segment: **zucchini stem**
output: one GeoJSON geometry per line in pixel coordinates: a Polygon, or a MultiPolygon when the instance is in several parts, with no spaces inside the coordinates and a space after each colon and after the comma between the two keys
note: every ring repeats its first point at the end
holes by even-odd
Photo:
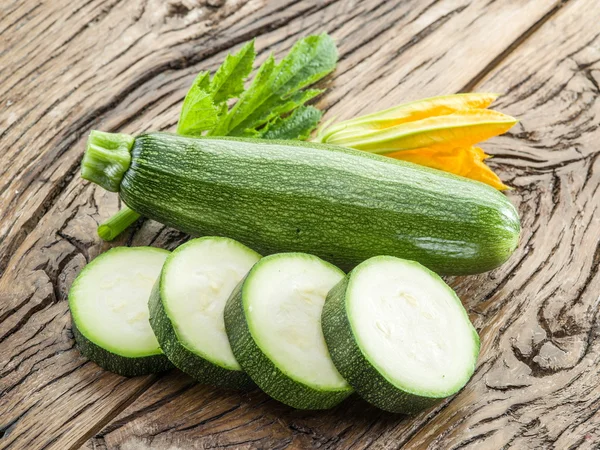
{"type": "Polygon", "coordinates": [[[97,230],[99,236],[105,241],[112,241],[127,228],[140,218],[140,215],[125,205],[122,209],[100,225],[97,230]]]}
{"type": "Polygon", "coordinates": [[[134,137],[126,134],[108,133],[94,130],[90,134],[82,163],[81,176],[85,179],[91,181],[112,192],[118,192],[121,181],[131,162],[131,149],[135,140],[134,137]]]}

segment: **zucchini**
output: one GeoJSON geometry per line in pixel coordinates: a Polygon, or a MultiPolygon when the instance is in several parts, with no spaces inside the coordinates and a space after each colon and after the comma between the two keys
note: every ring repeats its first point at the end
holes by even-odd
{"type": "Polygon", "coordinates": [[[351,394],[352,390],[336,369],[330,357],[321,331],[320,318],[323,304],[327,293],[345,274],[338,268],[312,255],[289,253],[268,256],[258,262],[228,300],[225,309],[225,325],[234,355],[244,369],[259,387],[272,397],[292,407],[302,409],[322,409],[334,406],[351,394]]]}
{"type": "Polygon", "coordinates": [[[372,256],[387,254],[418,261],[436,272],[446,274],[466,274],[483,272],[494,268],[505,262],[517,246],[520,230],[518,214],[508,199],[490,186],[440,171],[360,151],[329,145],[291,141],[265,141],[256,139],[214,138],[192,138],[163,133],[146,134],[136,137],[92,131],[82,165],[82,176],[110,190],[118,191],[124,203],[139,214],[192,234],[227,236],[235,239],[263,254],[293,251],[312,253],[347,270],[372,256]]]}
{"type": "Polygon", "coordinates": [[[180,246],[167,258],[149,301],[150,323],[162,349],[173,364],[199,382],[229,388],[248,388],[254,385],[235,359],[225,331],[223,315],[225,304],[234,288],[260,258],[256,252],[231,239],[219,237],[205,237],[192,240],[180,246]]]}
{"type": "Polygon", "coordinates": [[[329,292],[322,313],[322,329],[332,358],[338,370],[353,387],[360,396],[377,407],[392,412],[415,413],[458,391],[468,382],[474,371],[479,351],[479,338],[456,294],[440,277],[418,263],[387,256],[378,256],[370,259],[359,265],[329,292]]]}
{"type": "Polygon", "coordinates": [[[125,376],[133,376],[159,372],[172,368],[171,364],[161,350],[149,324],[147,302],[154,283],[169,252],[161,249],[150,247],[117,247],[109,250],[96,258],[85,267],[74,281],[69,292],[69,305],[72,317],[72,326],[76,342],[82,354],[106,370],[125,376]]]}

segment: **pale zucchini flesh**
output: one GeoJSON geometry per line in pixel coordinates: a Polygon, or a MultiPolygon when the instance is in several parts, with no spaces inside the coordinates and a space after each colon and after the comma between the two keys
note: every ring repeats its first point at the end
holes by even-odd
{"type": "Polygon", "coordinates": [[[151,313],[150,321],[162,349],[174,365],[200,382],[230,388],[247,388],[254,385],[235,359],[226,334],[223,316],[225,304],[234,288],[260,258],[259,254],[232,239],[221,237],[204,237],[189,241],[176,249],[169,257],[164,265],[160,279],[154,289],[149,304],[151,313]]]}
{"type": "Polygon", "coordinates": [[[162,352],[148,321],[147,300],[169,251],[148,247],[118,247],[110,250],[96,258],[83,269],[72,285],[69,294],[69,305],[72,314],[74,335],[82,354],[106,369],[122,375],[131,376],[163,371],[172,367],[162,352]]]}
{"type": "Polygon", "coordinates": [[[351,394],[352,390],[333,365],[323,337],[320,322],[322,308],[327,292],[345,275],[338,268],[312,255],[289,253],[269,256],[257,263],[229,300],[226,307],[225,318],[226,329],[236,358],[258,386],[274,398],[292,407],[303,409],[320,409],[332,407],[351,394]]]}
{"type": "Polygon", "coordinates": [[[414,413],[458,391],[467,383],[474,371],[479,350],[479,338],[456,294],[434,273],[415,262],[382,256],[373,258],[359,265],[329,293],[323,312],[322,323],[324,335],[334,362],[340,372],[363,398],[384,410],[407,413],[414,413]]]}

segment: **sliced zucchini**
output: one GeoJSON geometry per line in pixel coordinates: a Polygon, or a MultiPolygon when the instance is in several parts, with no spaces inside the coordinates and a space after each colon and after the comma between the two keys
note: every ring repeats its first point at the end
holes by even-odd
{"type": "Polygon", "coordinates": [[[260,388],[272,397],[290,406],[301,409],[322,409],[334,406],[351,394],[352,389],[336,369],[329,355],[321,329],[320,320],[323,304],[328,291],[345,276],[341,270],[315,256],[298,253],[285,253],[268,256],[258,262],[228,300],[225,310],[225,325],[234,355],[243,368],[260,388]]]}
{"type": "Polygon", "coordinates": [[[92,261],[84,268],[73,283],[69,293],[69,304],[73,321],[73,330],[76,342],[82,354],[105,369],[126,376],[133,376],[159,372],[172,368],[171,364],[161,350],[148,321],[149,314],[147,304],[154,282],[158,278],[163,264],[169,253],[165,250],[149,247],[117,247],[109,250],[92,261]]]}
{"type": "Polygon", "coordinates": [[[234,358],[225,330],[223,312],[227,300],[234,288],[260,258],[259,254],[232,239],[221,237],[204,237],[189,241],[176,249],[167,259],[149,302],[151,325],[162,349],[174,365],[200,382],[228,388],[247,388],[255,385],[234,358]]]}
{"type": "Polygon", "coordinates": [[[455,292],[437,275],[418,263],[387,256],[380,256],[369,259],[358,266],[330,291],[325,304],[322,317],[323,332],[332,358],[338,370],[364,399],[382,409],[393,412],[415,413],[458,391],[468,382],[474,371],[479,351],[479,338],[455,292]]]}

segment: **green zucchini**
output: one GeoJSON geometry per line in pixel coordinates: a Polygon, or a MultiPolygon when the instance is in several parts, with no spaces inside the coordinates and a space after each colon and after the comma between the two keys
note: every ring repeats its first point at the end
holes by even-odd
{"type": "Polygon", "coordinates": [[[163,351],[174,365],[200,382],[222,387],[246,389],[254,385],[234,357],[225,331],[223,315],[225,304],[234,288],[260,258],[256,252],[231,239],[219,237],[205,237],[189,241],[173,251],[164,264],[161,275],[154,288],[149,303],[151,325],[163,351]]]}
{"type": "Polygon", "coordinates": [[[479,351],[479,338],[456,294],[440,277],[418,263],[387,256],[373,257],[360,264],[329,292],[322,312],[322,327],[325,339],[333,361],[339,371],[361,397],[380,408],[392,412],[415,413],[458,391],[468,382],[474,371],[479,351]]]}
{"type": "Polygon", "coordinates": [[[268,256],[260,260],[250,271],[243,283],[238,286],[227,302],[225,310],[225,325],[234,355],[244,369],[259,387],[272,397],[292,407],[302,409],[324,409],[336,405],[352,393],[352,389],[340,375],[330,358],[321,330],[320,319],[323,304],[328,291],[345,275],[336,267],[314,256],[296,253],[287,253],[268,256]]]}
{"type": "Polygon", "coordinates": [[[82,354],[105,369],[124,376],[134,376],[160,372],[173,367],[161,350],[149,324],[147,302],[154,283],[169,252],[161,249],[150,247],[117,247],[109,250],[92,261],[84,268],[72,284],[69,294],[69,305],[72,317],[72,326],[76,342],[82,354]]]}
{"type": "Polygon", "coordinates": [[[237,240],[263,254],[292,251],[312,253],[344,269],[349,269],[372,256],[387,254],[418,261],[438,273],[449,274],[479,273],[495,268],[507,260],[517,246],[520,230],[518,214],[508,199],[490,186],[436,170],[360,151],[329,145],[290,141],[269,141],[227,138],[192,138],[163,133],[146,134],[136,137],[92,131],[82,165],[82,176],[120,194],[125,204],[138,213],[191,234],[227,236],[237,240]]]}

